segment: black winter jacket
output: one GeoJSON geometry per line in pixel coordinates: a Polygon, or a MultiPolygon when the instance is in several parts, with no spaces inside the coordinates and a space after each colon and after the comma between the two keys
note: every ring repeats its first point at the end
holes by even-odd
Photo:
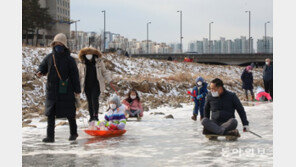
{"type": "Polygon", "coordinates": [[[246,113],[243,106],[238,98],[235,93],[230,92],[225,89],[224,88],[224,92],[218,97],[213,97],[211,93],[209,93],[206,100],[205,109],[205,117],[210,118],[215,121],[219,124],[221,124],[227,121],[231,118],[235,118],[235,114],[234,112],[236,109],[241,119],[243,125],[248,125],[249,123],[247,119],[246,113]]]}
{"type": "Polygon", "coordinates": [[[273,80],[273,66],[271,65],[265,65],[263,68],[263,80],[265,81],[269,81],[273,80]]]}
{"type": "Polygon", "coordinates": [[[241,76],[242,84],[243,82],[242,87],[243,89],[252,90],[253,88],[253,77],[252,73],[246,71],[248,70],[245,69],[242,74],[241,76]]]}
{"type": "Polygon", "coordinates": [[[75,101],[75,97],[74,93],[81,93],[78,69],[75,60],[70,55],[70,51],[66,49],[63,54],[58,54],[54,51],[46,56],[41,63],[38,70],[44,75],[48,74],[47,75],[46,93],[45,112],[47,116],[52,114],[59,118],[63,117],[74,116],[76,112],[75,101]],[[59,93],[59,79],[58,75],[54,66],[53,57],[54,53],[57,66],[63,80],[68,79],[67,93],[63,94],[59,93]]]}

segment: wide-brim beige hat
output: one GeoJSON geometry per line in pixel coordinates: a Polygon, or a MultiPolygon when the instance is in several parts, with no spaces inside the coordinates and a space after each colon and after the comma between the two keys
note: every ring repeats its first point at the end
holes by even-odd
{"type": "Polygon", "coordinates": [[[67,38],[65,34],[61,33],[57,34],[54,38],[55,39],[51,42],[50,46],[51,44],[51,47],[53,47],[55,42],[59,42],[63,44],[66,48],[68,48],[67,43],[67,38]]]}

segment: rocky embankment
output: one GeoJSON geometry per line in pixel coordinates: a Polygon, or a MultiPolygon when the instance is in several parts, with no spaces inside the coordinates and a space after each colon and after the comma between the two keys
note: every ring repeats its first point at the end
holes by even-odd
{"type": "MultiPolygon", "coordinates": [[[[160,60],[154,60],[142,58],[128,58],[123,56],[110,53],[103,56],[106,64],[106,68],[112,72],[113,82],[122,99],[127,93],[129,89],[133,88],[139,91],[144,108],[145,111],[149,111],[149,109],[154,109],[160,106],[167,105],[175,108],[182,107],[181,103],[190,103],[191,101],[190,96],[186,93],[193,88],[196,77],[201,76],[209,83],[213,79],[218,77],[224,81],[226,88],[237,93],[241,100],[244,100],[244,95],[241,86],[242,85],[240,77],[244,67],[234,66],[208,65],[193,63],[175,62],[160,60]]],[[[23,127],[36,127],[30,124],[33,118],[40,118],[41,123],[47,119],[43,116],[44,109],[46,77],[38,78],[34,75],[41,61],[51,50],[51,48],[39,48],[23,47],[22,52],[22,113],[23,127]]],[[[108,97],[116,92],[109,85],[105,92],[100,98],[100,112],[104,111],[108,97]]],[[[87,117],[87,104],[84,96],[82,94],[81,99],[81,107],[76,117],[87,117]]],[[[262,69],[254,69],[254,86],[263,86],[262,79],[261,80],[262,69]]],[[[76,53],[71,56],[77,57],[76,53]]],[[[67,124],[65,123],[61,123],[60,125],[67,124]]]]}

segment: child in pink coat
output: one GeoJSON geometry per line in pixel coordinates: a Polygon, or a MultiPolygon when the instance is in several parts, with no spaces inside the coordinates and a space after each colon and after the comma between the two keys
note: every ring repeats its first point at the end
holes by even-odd
{"type": "Polygon", "coordinates": [[[121,102],[126,106],[126,109],[125,114],[126,118],[131,117],[137,117],[138,120],[140,120],[143,115],[143,109],[140,100],[140,98],[136,90],[135,89],[131,89],[133,90],[130,90],[126,99],[121,102]]]}
{"type": "Polygon", "coordinates": [[[265,92],[263,88],[262,87],[258,87],[256,93],[256,100],[259,101],[264,101],[269,100],[267,101],[272,101],[272,99],[269,93],[265,92]]]}

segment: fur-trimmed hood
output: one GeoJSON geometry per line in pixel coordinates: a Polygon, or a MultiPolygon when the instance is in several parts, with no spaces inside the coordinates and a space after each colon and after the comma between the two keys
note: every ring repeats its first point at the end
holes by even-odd
{"type": "Polygon", "coordinates": [[[79,60],[83,62],[84,61],[84,57],[83,56],[87,54],[97,55],[99,59],[100,58],[102,57],[102,53],[98,50],[92,47],[87,47],[82,49],[81,49],[78,55],[79,60]]]}

